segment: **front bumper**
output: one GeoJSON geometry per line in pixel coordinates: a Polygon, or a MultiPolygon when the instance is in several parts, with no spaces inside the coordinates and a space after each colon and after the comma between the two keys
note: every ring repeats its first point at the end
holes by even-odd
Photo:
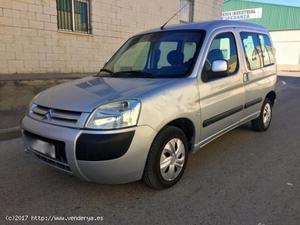
{"type": "Polygon", "coordinates": [[[149,149],[156,134],[155,130],[148,126],[139,126],[131,128],[111,131],[98,131],[81,129],[77,129],[53,125],[36,120],[29,117],[25,116],[22,122],[23,136],[26,149],[40,159],[56,168],[72,174],[84,180],[101,183],[125,183],[133,181],[140,180],[142,177],[149,149]],[[58,158],[54,159],[50,157],[33,150],[30,144],[36,139],[51,143],[55,146],[58,158]]]}

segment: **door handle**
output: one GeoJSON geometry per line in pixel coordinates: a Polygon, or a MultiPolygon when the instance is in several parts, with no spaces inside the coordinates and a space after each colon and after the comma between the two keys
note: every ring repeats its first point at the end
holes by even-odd
{"type": "Polygon", "coordinates": [[[243,82],[248,82],[249,80],[249,73],[247,72],[243,74],[243,82]]]}

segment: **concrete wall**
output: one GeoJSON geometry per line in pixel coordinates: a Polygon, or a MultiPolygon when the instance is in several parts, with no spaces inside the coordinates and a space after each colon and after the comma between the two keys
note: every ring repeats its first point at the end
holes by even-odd
{"type": "Polygon", "coordinates": [[[293,31],[275,31],[270,33],[276,50],[276,55],[278,66],[279,64],[278,69],[283,70],[300,70],[300,30],[297,30],[293,31]]]}
{"type": "MultiPolygon", "coordinates": [[[[0,0],[0,74],[25,73],[70,73],[93,72],[98,71],[99,67],[103,65],[117,48],[128,38],[132,35],[143,30],[159,26],[171,16],[179,9],[180,4],[179,0],[98,0],[91,0],[91,16],[92,34],[84,34],[59,32],[57,28],[57,19],[56,0],[0,0]]],[[[210,1],[202,0],[195,0],[195,5],[194,20],[197,21],[216,19],[221,17],[221,11],[223,0],[214,0],[210,1]]],[[[171,23],[178,23],[179,18],[175,18],[171,23]]]]}

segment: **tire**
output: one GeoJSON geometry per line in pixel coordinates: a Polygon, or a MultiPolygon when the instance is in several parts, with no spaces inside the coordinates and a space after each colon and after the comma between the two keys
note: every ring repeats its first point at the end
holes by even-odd
{"type": "Polygon", "coordinates": [[[151,188],[158,190],[171,187],[178,182],[181,178],[185,169],[187,163],[188,153],[188,142],[186,137],[183,131],[177,127],[171,126],[167,126],[157,135],[150,149],[144,171],[143,180],[144,183],[151,188]],[[174,149],[177,153],[175,155],[174,149]],[[179,164],[183,167],[178,166],[179,164]]]}
{"type": "Polygon", "coordinates": [[[270,99],[266,98],[262,106],[261,111],[259,117],[251,121],[252,123],[252,128],[256,131],[263,132],[261,131],[266,131],[269,127],[271,123],[272,117],[272,107],[273,105],[270,99]]]}

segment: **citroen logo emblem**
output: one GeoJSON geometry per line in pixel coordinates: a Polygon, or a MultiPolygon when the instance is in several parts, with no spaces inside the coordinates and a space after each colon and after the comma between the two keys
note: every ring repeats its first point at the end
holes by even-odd
{"type": "Polygon", "coordinates": [[[52,113],[50,109],[45,115],[44,114],[43,120],[51,120],[52,116],[52,113]]]}

